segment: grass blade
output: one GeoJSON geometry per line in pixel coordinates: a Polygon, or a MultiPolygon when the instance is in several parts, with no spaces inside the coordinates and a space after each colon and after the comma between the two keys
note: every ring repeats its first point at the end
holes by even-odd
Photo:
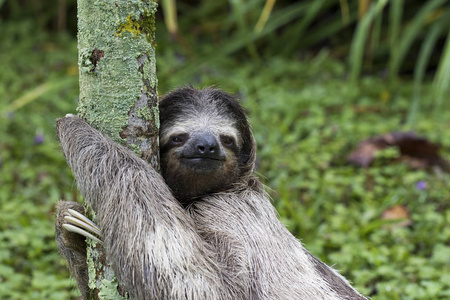
{"type": "Polygon", "coordinates": [[[66,76],[61,79],[52,81],[46,82],[26,92],[20,97],[14,100],[0,111],[0,116],[5,115],[9,113],[14,112],[24,106],[34,101],[43,95],[51,91],[63,88],[78,81],[78,78],[75,76],[66,76]]]}
{"type": "MultiPolygon", "coordinates": [[[[305,34],[301,42],[301,46],[304,48],[314,45],[314,44],[332,36],[347,26],[351,24],[356,21],[357,15],[356,13],[349,15],[349,23],[343,23],[341,18],[337,15],[328,20],[321,23],[320,26],[316,26],[308,29],[308,34],[305,34]]],[[[350,2],[350,12],[357,8],[356,7],[355,2],[350,2]]],[[[323,9],[328,8],[329,1],[324,3],[323,9]]]]}
{"type": "Polygon", "coordinates": [[[347,0],[340,0],[340,6],[341,10],[342,22],[344,25],[348,25],[350,21],[350,17],[349,6],[347,0]]]}
{"type": "Polygon", "coordinates": [[[444,96],[449,92],[450,88],[449,89],[450,83],[450,29],[447,35],[446,44],[442,54],[442,56],[437,73],[435,77],[433,85],[434,85],[435,95],[436,111],[438,111],[442,103],[444,96]]]}
{"type": "Polygon", "coordinates": [[[254,31],[257,33],[261,32],[265,25],[273,9],[274,3],[275,5],[276,0],[266,0],[263,10],[255,26],[254,31]]]}
{"type": "MultiPolygon", "coordinates": [[[[296,25],[295,24],[292,32],[290,29],[289,33],[294,32],[296,40],[300,40],[304,34],[307,27],[316,19],[318,15],[324,7],[324,2],[326,1],[321,0],[317,0],[309,4],[307,8],[305,13],[302,17],[301,21],[296,25]]],[[[286,56],[299,44],[292,42],[288,44],[283,52],[286,56]]],[[[286,38],[286,34],[284,40],[291,40],[286,38]]]]}
{"type": "Polygon", "coordinates": [[[397,64],[393,63],[398,60],[398,40],[403,13],[403,8],[404,0],[393,0],[390,2],[389,15],[389,42],[390,50],[389,71],[389,75],[393,80],[396,76],[396,73],[394,71],[394,66],[397,64]]]}
{"type": "Polygon", "coordinates": [[[395,47],[398,48],[395,58],[391,61],[391,70],[390,74],[391,78],[395,78],[398,74],[401,65],[412,44],[417,37],[422,31],[426,21],[426,19],[429,15],[431,13],[442,4],[448,0],[432,0],[426,2],[419,10],[412,20],[408,27],[406,28],[398,38],[398,43],[396,43],[395,47]]]}
{"type": "Polygon", "coordinates": [[[375,17],[381,13],[386,4],[387,4],[388,0],[380,0],[374,5],[373,5],[365,15],[362,20],[359,21],[353,39],[351,47],[349,56],[350,70],[350,82],[355,83],[360,75],[362,68],[364,52],[365,45],[368,32],[373,21],[375,17]]]}
{"type": "Polygon", "coordinates": [[[178,35],[178,24],[177,17],[176,4],[176,0],[162,0],[162,7],[164,14],[164,19],[167,29],[171,35],[173,37],[178,35]]]}
{"type": "Polygon", "coordinates": [[[427,64],[432,53],[432,51],[439,37],[442,27],[443,20],[440,22],[436,23],[432,26],[425,39],[421,46],[419,54],[418,59],[414,72],[414,80],[413,99],[408,114],[407,123],[411,129],[416,122],[418,112],[421,98],[421,90],[422,84],[426,69],[427,64]]]}

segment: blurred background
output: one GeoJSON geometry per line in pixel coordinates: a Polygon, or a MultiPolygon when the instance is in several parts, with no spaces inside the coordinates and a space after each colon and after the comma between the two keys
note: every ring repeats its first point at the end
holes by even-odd
{"type": "MultiPolygon", "coordinates": [[[[449,189],[450,129],[450,2],[443,0],[317,0],[313,1],[275,0],[160,0],[157,16],[157,63],[160,95],[188,83],[198,87],[214,85],[238,96],[248,111],[258,145],[258,173],[267,186],[282,220],[315,256],[332,265],[353,282],[359,291],[375,299],[450,299],[450,193],[449,189]]],[[[79,295],[62,259],[57,254],[54,236],[54,207],[59,199],[80,201],[73,178],[60,150],[54,130],[55,119],[75,110],[77,105],[78,79],[75,0],[0,0],[0,299],[76,299],[79,295]]]]}

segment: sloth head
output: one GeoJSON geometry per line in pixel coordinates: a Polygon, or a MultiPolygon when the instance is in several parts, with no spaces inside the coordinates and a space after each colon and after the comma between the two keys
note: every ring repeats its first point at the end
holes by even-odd
{"type": "Polygon", "coordinates": [[[191,87],[185,87],[176,90],[163,97],[160,103],[160,116],[161,122],[160,133],[161,167],[163,176],[177,199],[184,204],[188,204],[198,198],[208,194],[224,191],[234,187],[238,184],[248,184],[254,168],[255,156],[255,144],[247,118],[243,109],[234,97],[218,89],[208,89],[198,90],[191,87]]]}

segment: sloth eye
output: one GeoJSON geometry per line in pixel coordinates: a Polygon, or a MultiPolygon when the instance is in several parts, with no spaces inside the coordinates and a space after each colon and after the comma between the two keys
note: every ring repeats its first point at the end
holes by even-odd
{"type": "Polygon", "coordinates": [[[220,137],[221,141],[224,145],[229,147],[234,145],[235,143],[234,144],[234,139],[232,137],[228,136],[222,136],[220,137]]]}
{"type": "Polygon", "coordinates": [[[171,143],[175,145],[179,145],[184,143],[187,140],[188,136],[187,134],[181,134],[173,136],[171,138],[171,143]]]}

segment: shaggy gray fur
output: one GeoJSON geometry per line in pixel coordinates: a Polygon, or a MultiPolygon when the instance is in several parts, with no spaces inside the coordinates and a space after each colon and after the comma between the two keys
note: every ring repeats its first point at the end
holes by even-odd
{"type": "MultiPolygon", "coordinates": [[[[252,137],[241,137],[245,144],[252,143],[240,167],[242,171],[237,182],[223,191],[214,192],[196,199],[183,208],[173,195],[165,180],[145,162],[125,147],[116,144],[77,117],[58,119],[57,130],[64,154],[76,178],[78,187],[86,201],[97,214],[97,222],[102,231],[102,237],[108,258],[123,287],[135,299],[290,299],[364,299],[342,276],[310,254],[280,222],[274,209],[262,188],[262,184],[253,175],[255,149],[252,137]]],[[[196,91],[203,100],[212,90],[199,91],[187,88],[187,92],[196,91]]],[[[171,120],[171,127],[177,121],[171,120]]]]}

